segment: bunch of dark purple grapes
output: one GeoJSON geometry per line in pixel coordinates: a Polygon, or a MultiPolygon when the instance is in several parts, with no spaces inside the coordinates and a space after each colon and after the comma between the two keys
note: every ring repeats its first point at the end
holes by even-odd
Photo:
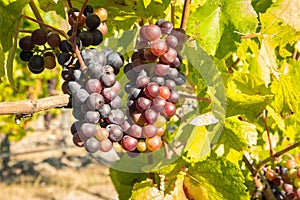
{"type": "Polygon", "coordinates": [[[113,142],[120,142],[123,137],[123,131],[127,125],[123,111],[119,108],[122,106],[122,101],[118,94],[120,93],[121,87],[120,83],[116,80],[116,76],[124,62],[123,58],[119,53],[115,52],[111,49],[106,49],[99,51],[96,49],[85,49],[81,53],[87,68],[86,72],[79,69],[73,69],[73,76],[74,80],[69,81],[67,89],[72,96],[73,115],[78,121],[74,122],[71,128],[71,132],[73,135],[73,140],[74,144],[81,147],[84,146],[88,152],[93,153],[99,150],[105,152],[110,150],[113,146],[113,142]]]}
{"type": "Polygon", "coordinates": [[[176,104],[179,99],[179,95],[175,87],[185,84],[186,79],[184,74],[180,72],[181,68],[181,58],[178,53],[182,48],[186,37],[185,32],[180,29],[173,29],[173,23],[164,20],[160,20],[154,25],[146,25],[140,28],[140,36],[136,44],[136,48],[131,58],[132,62],[125,66],[124,71],[130,82],[126,84],[125,91],[129,94],[128,101],[128,118],[131,125],[127,132],[127,140],[132,141],[129,143],[121,143],[124,150],[142,152],[148,151],[155,151],[160,149],[162,145],[162,137],[165,131],[167,121],[176,113],[176,104]]]}
{"type": "Polygon", "coordinates": [[[69,15],[68,21],[72,28],[69,30],[67,35],[63,35],[67,39],[62,40],[59,34],[61,33],[53,31],[49,27],[45,27],[45,29],[37,29],[31,32],[31,36],[26,36],[20,39],[19,45],[22,50],[20,54],[21,60],[28,62],[28,67],[31,72],[37,74],[43,72],[45,68],[52,69],[56,67],[56,57],[58,63],[64,67],[72,65],[75,57],[76,57],[74,49],[76,44],[77,47],[80,51],[83,47],[87,47],[91,45],[95,46],[100,44],[103,40],[103,34],[106,34],[107,28],[105,21],[107,18],[107,12],[105,9],[101,8],[95,10],[88,4],[83,11],[83,15],[79,18],[79,10],[72,7],[68,13],[69,15]],[[76,30],[74,30],[74,26],[77,26],[76,30]]]}
{"type": "MultiPolygon", "coordinates": [[[[262,169],[265,177],[269,184],[273,193],[274,197],[279,200],[296,200],[300,199],[300,154],[296,154],[295,156],[288,154],[290,158],[282,161],[275,166],[274,167],[268,166],[262,169]]],[[[266,199],[262,194],[262,193],[257,191],[256,193],[256,197],[251,199],[266,199]]]]}

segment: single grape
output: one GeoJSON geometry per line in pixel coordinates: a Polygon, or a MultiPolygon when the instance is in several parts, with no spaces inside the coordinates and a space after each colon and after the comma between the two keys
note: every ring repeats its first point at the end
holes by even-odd
{"type": "Polygon", "coordinates": [[[160,115],[158,115],[156,122],[153,124],[158,128],[164,127],[164,126],[166,123],[166,118],[164,116],[160,115]]]}
{"type": "Polygon", "coordinates": [[[295,179],[293,183],[294,183],[294,186],[298,189],[300,189],[300,178],[299,177],[295,179]]]}
{"type": "Polygon", "coordinates": [[[121,145],[124,150],[130,151],[134,151],[136,148],[138,141],[137,139],[128,135],[125,135],[121,141],[121,145]]]}
{"type": "Polygon", "coordinates": [[[293,185],[292,184],[284,183],[283,186],[283,190],[288,193],[293,191],[293,185]]]}
{"type": "Polygon", "coordinates": [[[66,81],[70,81],[74,80],[73,74],[74,70],[74,68],[72,67],[64,67],[61,73],[61,77],[66,81]]]}
{"type": "Polygon", "coordinates": [[[165,132],[165,128],[163,127],[159,127],[161,128],[157,128],[157,131],[156,135],[159,136],[163,136],[165,132]]]}
{"type": "Polygon", "coordinates": [[[167,102],[165,107],[164,114],[168,117],[170,117],[174,115],[176,111],[176,108],[174,104],[170,102],[167,102]]]}
{"type": "Polygon", "coordinates": [[[80,128],[79,132],[84,136],[87,138],[90,138],[94,136],[96,132],[97,129],[95,124],[91,123],[83,123],[80,128]]]}
{"type": "Polygon", "coordinates": [[[115,74],[102,74],[100,77],[101,84],[105,86],[105,87],[109,87],[113,86],[116,82],[116,78],[115,74]]]}
{"type": "Polygon", "coordinates": [[[93,34],[89,31],[83,31],[79,33],[78,36],[81,41],[83,46],[87,47],[91,45],[92,45],[93,41],[93,34]]]}
{"type": "Polygon", "coordinates": [[[66,40],[62,40],[60,45],[59,48],[62,52],[73,52],[74,51],[73,48],[72,44],[68,41],[66,40]]]}
{"type": "Polygon", "coordinates": [[[84,145],[86,150],[90,153],[94,153],[98,151],[100,148],[100,140],[99,142],[96,138],[92,137],[90,138],[89,138],[85,141],[84,145]]]}
{"type": "Polygon", "coordinates": [[[102,91],[102,87],[101,82],[97,79],[89,79],[86,84],[86,89],[90,94],[95,93],[100,93],[102,91]]]}
{"type": "Polygon", "coordinates": [[[117,125],[113,126],[112,126],[109,131],[109,139],[114,142],[119,142],[123,137],[123,132],[121,127],[117,125]]]}
{"type": "Polygon", "coordinates": [[[98,16],[102,22],[107,20],[108,14],[106,9],[103,8],[99,8],[95,10],[94,13],[94,14],[98,15],[98,16]]]}
{"type": "Polygon", "coordinates": [[[155,136],[150,138],[146,138],[146,140],[145,140],[147,148],[151,151],[155,151],[160,149],[162,145],[162,141],[160,136],[155,136]]]}
{"type": "Polygon", "coordinates": [[[116,52],[111,52],[113,53],[108,54],[107,59],[107,64],[112,66],[115,69],[119,69],[123,66],[124,62],[124,61],[120,55],[116,52]]]}
{"type": "Polygon", "coordinates": [[[143,88],[147,86],[149,82],[149,80],[147,76],[139,76],[136,80],[136,86],[139,88],[143,88]]]}
{"type": "Polygon", "coordinates": [[[137,111],[133,112],[131,116],[132,120],[134,123],[139,125],[142,126],[145,124],[145,120],[144,116],[141,112],[137,111]]]}
{"type": "Polygon", "coordinates": [[[47,42],[49,45],[50,46],[54,48],[59,47],[61,43],[61,40],[58,34],[54,33],[50,33],[47,38],[47,42]]]}
{"type": "Polygon", "coordinates": [[[155,68],[155,74],[158,76],[165,76],[169,73],[170,67],[169,65],[158,63],[155,68]]]}
{"type": "Polygon", "coordinates": [[[144,113],[144,118],[146,123],[151,124],[152,124],[157,120],[158,114],[157,112],[150,108],[151,109],[147,109],[144,113]]]}
{"type": "Polygon", "coordinates": [[[147,148],[146,144],[144,140],[139,140],[136,148],[137,148],[138,151],[143,152],[147,150],[147,148]]]}
{"type": "Polygon", "coordinates": [[[168,48],[167,44],[164,40],[158,39],[159,40],[155,40],[152,45],[151,50],[152,53],[157,56],[161,56],[162,55],[166,52],[167,52],[168,48]]]}
{"type": "Polygon", "coordinates": [[[157,112],[163,112],[165,108],[166,102],[166,100],[160,97],[157,97],[153,99],[152,102],[151,109],[152,109],[157,112]]]}
{"type": "Polygon", "coordinates": [[[36,55],[32,56],[29,60],[28,67],[31,72],[37,74],[41,73],[44,69],[44,62],[43,58],[39,55],[36,55]]]}
{"type": "Polygon", "coordinates": [[[89,65],[88,66],[88,70],[91,77],[92,78],[96,79],[100,79],[100,78],[102,74],[102,66],[98,64],[94,63],[93,63],[89,65]]]}
{"type": "Polygon", "coordinates": [[[100,119],[100,115],[98,111],[87,111],[85,114],[85,121],[90,123],[94,123],[94,124],[98,123],[98,122],[100,119]]]}
{"type": "Polygon", "coordinates": [[[73,27],[77,21],[77,28],[79,28],[83,27],[86,19],[86,18],[83,14],[79,19],[79,14],[80,12],[78,11],[77,11],[73,12],[73,13],[69,15],[68,19],[68,23],[73,27]]]}
{"type": "MultiPolygon", "coordinates": [[[[81,110],[81,107],[79,106],[75,106],[73,103],[73,108],[72,113],[73,117],[78,120],[84,120],[84,114],[81,110]]],[[[82,140],[85,138],[81,138],[82,140]]]]}
{"type": "Polygon", "coordinates": [[[108,152],[109,151],[113,148],[113,145],[111,141],[112,140],[106,139],[100,142],[100,150],[104,152],[108,152]]]}
{"type": "Polygon", "coordinates": [[[31,35],[31,39],[34,44],[40,45],[44,45],[47,41],[47,36],[46,32],[42,29],[37,29],[33,31],[31,35]]]}
{"type": "Polygon", "coordinates": [[[275,179],[276,175],[275,171],[270,169],[266,171],[265,176],[267,180],[273,181],[275,179]]]}
{"type": "Polygon", "coordinates": [[[92,45],[96,46],[100,44],[101,44],[101,43],[103,40],[103,34],[99,31],[101,30],[96,29],[94,30],[91,31],[91,32],[93,36],[93,40],[92,45]]]}
{"type": "Polygon", "coordinates": [[[73,135],[72,140],[74,144],[78,147],[83,147],[84,145],[84,143],[80,138],[78,134],[79,133],[77,133],[73,135]]]}
{"type": "Polygon", "coordinates": [[[288,169],[292,169],[296,167],[297,165],[295,161],[290,159],[291,160],[287,160],[286,162],[286,166],[288,169]]]}
{"type": "Polygon", "coordinates": [[[146,109],[150,107],[151,103],[151,100],[147,98],[143,97],[139,97],[136,102],[136,106],[137,110],[139,110],[141,112],[145,111],[146,109]]]}
{"type": "Polygon", "coordinates": [[[70,94],[71,96],[71,93],[68,87],[68,83],[70,83],[66,81],[64,82],[63,83],[61,87],[62,90],[64,94],[70,94]]]}
{"type": "MultiPolygon", "coordinates": [[[[88,99],[89,97],[89,93],[84,89],[79,89],[75,92],[74,97],[75,95],[75,100],[78,102],[82,103],[88,99]]],[[[89,106],[91,110],[93,110],[92,107],[89,106]]]]}
{"type": "Polygon", "coordinates": [[[166,99],[168,99],[170,96],[170,91],[168,87],[164,86],[160,86],[159,90],[159,94],[158,94],[161,98],[166,99]]]}
{"type": "Polygon", "coordinates": [[[110,103],[117,95],[116,91],[112,88],[108,87],[106,88],[105,88],[101,91],[101,95],[104,97],[105,103],[110,103]]]}
{"type": "Polygon", "coordinates": [[[126,133],[131,136],[135,138],[141,138],[142,136],[142,127],[136,124],[133,124],[127,131],[126,133]]]}
{"type": "Polygon", "coordinates": [[[176,85],[175,81],[171,80],[172,79],[169,79],[165,80],[165,81],[164,85],[170,89],[168,90],[172,90],[171,91],[175,89],[176,85]]]}
{"type": "Polygon", "coordinates": [[[97,93],[94,93],[90,94],[86,100],[87,100],[87,104],[90,109],[93,110],[97,111],[98,110],[102,108],[105,102],[103,96],[101,94],[97,93]]]}
{"type": "Polygon", "coordinates": [[[159,39],[161,35],[161,30],[158,26],[154,25],[147,25],[146,27],[145,25],[144,31],[145,32],[143,32],[146,39],[152,41],[159,39]]]}
{"type": "Polygon", "coordinates": [[[119,94],[121,90],[121,85],[119,81],[116,81],[115,83],[111,88],[115,90],[117,94],[119,94]]]}
{"type": "Polygon", "coordinates": [[[85,22],[86,22],[86,26],[91,30],[95,30],[100,24],[100,17],[99,19],[98,15],[94,14],[90,14],[92,15],[87,16],[85,22]]]}
{"type": "Polygon", "coordinates": [[[124,123],[125,120],[124,119],[125,117],[123,112],[119,109],[114,109],[116,110],[112,110],[108,118],[108,120],[111,124],[112,123],[120,125],[123,123],[124,123]]]}
{"type": "Polygon", "coordinates": [[[179,97],[180,97],[178,92],[176,90],[172,90],[168,99],[166,100],[174,104],[178,102],[179,101],[179,97]]]}
{"type": "Polygon", "coordinates": [[[98,110],[100,114],[101,118],[106,118],[110,115],[111,111],[111,109],[110,105],[106,104],[104,104],[103,107],[98,110]]]}
{"type": "Polygon", "coordinates": [[[87,114],[85,113],[92,110],[88,107],[88,106],[86,101],[82,103],[80,108],[81,108],[82,113],[83,113],[87,114]]]}
{"type": "Polygon", "coordinates": [[[121,125],[121,127],[124,133],[125,132],[126,133],[129,129],[131,126],[128,121],[124,121],[121,125]]]}
{"type": "Polygon", "coordinates": [[[170,70],[168,76],[170,79],[176,80],[176,78],[178,78],[179,73],[177,69],[175,68],[170,68],[170,70]]]}
{"type": "Polygon", "coordinates": [[[99,128],[96,130],[95,137],[100,141],[102,141],[108,138],[109,134],[108,130],[105,129],[107,128],[99,128]]]}
{"type": "Polygon", "coordinates": [[[32,51],[28,51],[22,50],[20,53],[20,59],[23,61],[28,62],[33,55],[33,52],[32,51]]]}
{"type": "Polygon", "coordinates": [[[145,90],[145,94],[148,98],[152,99],[156,97],[157,96],[158,96],[160,90],[160,86],[157,83],[151,82],[146,86],[145,90]]]}
{"type": "Polygon", "coordinates": [[[92,6],[90,5],[86,5],[84,9],[83,13],[86,17],[94,12],[94,10],[92,6]]]}
{"type": "Polygon", "coordinates": [[[69,81],[68,83],[67,81],[68,87],[68,89],[71,93],[73,96],[77,91],[77,90],[81,89],[81,85],[78,83],[74,81],[69,81]]]}
{"type": "Polygon", "coordinates": [[[169,47],[174,48],[178,45],[178,41],[176,37],[172,35],[170,35],[166,38],[166,42],[169,47]]]}
{"type": "Polygon", "coordinates": [[[172,23],[168,21],[166,21],[162,22],[159,26],[161,29],[162,34],[170,34],[173,28],[173,24],[172,23]]]}
{"type": "Polygon", "coordinates": [[[27,51],[31,51],[33,49],[34,45],[34,44],[30,36],[26,36],[22,38],[19,40],[19,47],[23,50],[27,51]]]}
{"type": "Polygon", "coordinates": [[[142,132],[143,134],[146,138],[153,137],[157,134],[157,128],[156,126],[152,124],[149,124],[147,125],[142,128],[142,132]]]}
{"type": "Polygon", "coordinates": [[[44,67],[48,69],[52,69],[56,67],[56,62],[55,57],[51,56],[44,56],[44,67]]]}
{"type": "Polygon", "coordinates": [[[98,30],[103,34],[101,35],[106,35],[108,31],[108,28],[106,23],[105,22],[101,22],[98,28],[98,30]]]}
{"type": "MultiPolygon", "coordinates": [[[[160,57],[161,61],[167,64],[172,64],[174,62],[177,57],[177,51],[175,50],[176,49],[170,48],[160,57]]],[[[172,69],[174,69],[173,67],[172,69]]]]}
{"type": "Polygon", "coordinates": [[[178,75],[178,76],[175,80],[176,84],[179,86],[183,85],[185,83],[186,79],[185,75],[180,72],[178,75]]]}
{"type": "Polygon", "coordinates": [[[160,84],[160,86],[165,84],[165,80],[164,77],[157,76],[153,76],[151,79],[151,81],[158,84],[159,86],[160,84]]]}
{"type": "Polygon", "coordinates": [[[59,54],[58,58],[56,59],[58,59],[58,63],[63,66],[67,66],[70,65],[73,59],[73,57],[67,52],[61,52],[63,53],[59,54]]]}
{"type": "Polygon", "coordinates": [[[121,107],[122,105],[122,99],[118,96],[117,96],[108,104],[110,105],[112,109],[117,109],[121,107]]]}

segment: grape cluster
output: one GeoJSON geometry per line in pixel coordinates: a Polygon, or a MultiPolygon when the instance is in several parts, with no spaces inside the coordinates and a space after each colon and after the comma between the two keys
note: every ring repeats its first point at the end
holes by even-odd
{"type": "Polygon", "coordinates": [[[81,53],[87,68],[86,72],[79,69],[72,69],[73,74],[69,73],[74,79],[67,82],[67,90],[72,95],[73,103],[73,115],[78,121],[74,122],[71,128],[71,132],[73,135],[73,140],[74,144],[81,147],[84,146],[88,152],[93,153],[99,150],[106,152],[110,150],[113,146],[113,142],[118,142],[122,140],[123,136],[123,131],[127,125],[125,120],[125,116],[123,112],[120,108],[122,105],[122,100],[118,95],[121,90],[121,85],[116,79],[116,74],[118,74],[120,69],[124,62],[123,58],[119,53],[115,52],[111,49],[103,49],[101,52],[96,49],[84,49],[81,53]]]}
{"type": "MultiPolygon", "coordinates": [[[[269,166],[263,168],[263,172],[265,177],[269,184],[274,195],[276,199],[283,200],[293,200],[300,199],[300,154],[296,154],[293,158],[293,156],[289,154],[290,158],[284,161],[280,161],[282,162],[274,167],[269,166]]],[[[264,197],[260,198],[264,200],[264,197]]]]}
{"type": "Polygon", "coordinates": [[[80,51],[85,47],[89,47],[90,45],[97,46],[103,41],[103,37],[107,32],[107,27],[105,22],[107,18],[107,11],[103,8],[99,8],[94,11],[91,5],[87,5],[84,10],[83,15],[79,18],[79,10],[75,8],[71,8],[68,13],[68,21],[71,27],[67,34],[66,39],[62,40],[58,32],[51,31],[48,29],[37,29],[31,32],[31,36],[26,36],[20,39],[19,45],[22,50],[20,53],[20,59],[23,61],[28,62],[28,67],[31,72],[37,74],[43,72],[45,68],[52,69],[56,67],[56,58],[58,63],[64,67],[71,66],[75,59],[74,45],[76,45],[80,51]]]}
{"type": "Polygon", "coordinates": [[[141,27],[140,36],[137,41],[135,50],[131,58],[132,62],[127,64],[124,68],[124,72],[130,81],[125,86],[125,91],[129,94],[128,101],[128,118],[131,125],[127,132],[127,140],[132,141],[129,143],[121,143],[124,150],[137,152],[154,151],[161,149],[162,144],[162,137],[165,131],[167,121],[176,113],[176,104],[179,99],[179,95],[176,90],[176,86],[185,84],[186,79],[184,74],[180,72],[181,58],[178,53],[182,48],[187,35],[180,29],[173,29],[173,25],[170,21],[160,20],[154,25],[146,25],[141,27]]]}

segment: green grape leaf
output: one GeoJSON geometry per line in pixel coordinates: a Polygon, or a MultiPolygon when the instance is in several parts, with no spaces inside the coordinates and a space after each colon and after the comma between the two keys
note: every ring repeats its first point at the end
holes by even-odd
{"type": "Polygon", "coordinates": [[[262,35],[262,39],[266,39],[264,45],[266,45],[272,48],[272,52],[278,45],[279,47],[279,52],[280,56],[284,57],[291,56],[291,53],[287,52],[286,46],[287,44],[291,44],[297,41],[300,37],[300,31],[297,31],[293,28],[287,24],[285,23],[274,15],[267,12],[268,13],[260,14],[261,25],[262,27],[261,31],[262,35]]]}
{"type": "Polygon", "coordinates": [[[230,0],[228,1],[206,1],[203,6],[199,7],[195,12],[190,15],[189,19],[189,23],[187,28],[187,32],[195,37],[200,43],[207,52],[211,55],[216,55],[217,58],[222,58],[229,54],[232,51],[236,50],[237,47],[235,43],[240,41],[240,34],[245,34],[249,33],[254,32],[257,24],[257,15],[254,10],[251,6],[251,1],[249,0],[244,1],[234,0],[230,0]]]}
{"type": "Polygon", "coordinates": [[[199,162],[192,166],[188,168],[187,174],[184,181],[184,186],[188,199],[212,199],[216,200],[221,199],[239,200],[244,199],[249,199],[246,192],[246,188],[244,184],[243,184],[245,180],[239,168],[234,164],[230,162],[223,157],[216,157],[216,155],[211,155],[209,158],[202,162],[199,162]]]}
{"type": "Polygon", "coordinates": [[[17,30],[18,23],[20,22],[19,19],[21,13],[26,4],[28,4],[29,0],[19,0],[8,3],[10,1],[0,1],[0,16],[2,16],[2,20],[0,20],[0,28],[1,26],[0,32],[1,38],[0,36],[0,41],[2,45],[3,51],[6,52],[11,49],[11,48],[13,44],[13,36],[16,34],[17,30]]]}
{"type": "Polygon", "coordinates": [[[162,0],[162,5],[163,3],[165,10],[170,4],[171,0],[162,0]]]}
{"type": "Polygon", "coordinates": [[[274,102],[273,100],[272,105],[276,111],[276,112],[280,113],[284,113],[297,112],[298,110],[298,104],[300,100],[300,98],[299,94],[295,89],[295,83],[292,82],[291,78],[286,75],[281,75],[280,77],[280,81],[276,80],[272,81],[271,89],[275,97],[274,102]]]}
{"type": "Polygon", "coordinates": [[[133,200],[144,199],[153,199],[157,198],[159,199],[163,199],[164,197],[163,193],[156,188],[152,181],[153,180],[148,179],[148,180],[143,181],[139,183],[136,183],[133,188],[131,197],[129,199],[133,200]]]}
{"type": "Polygon", "coordinates": [[[232,76],[229,74],[223,74],[223,79],[226,83],[227,107],[227,113],[226,111],[227,116],[243,115],[245,117],[252,120],[259,116],[265,107],[270,104],[274,97],[270,89],[266,88],[263,82],[260,78],[255,75],[237,72],[234,72],[234,75],[232,76]],[[247,89],[246,85],[250,86],[247,89]]]}
{"type": "Polygon", "coordinates": [[[112,168],[110,168],[110,176],[113,183],[119,195],[119,199],[122,200],[128,200],[131,195],[133,187],[136,182],[140,182],[144,180],[146,180],[147,176],[146,174],[138,173],[130,173],[126,172],[118,171],[112,168]]]}
{"type": "Polygon", "coordinates": [[[146,8],[150,5],[151,1],[152,0],[143,0],[144,7],[146,8]]]}
{"type": "Polygon", "coordinates": [[[267,11],[267,12],[272,14],[283,21],[291,27],[295,29],[296,31],[300,31],[300,23],[299,25],[300,17],[299,13],[300,7],[300,1],[298,0],[277,0],[267,11]]]}
{"type": "Polygon", "coordinates": [[[238,117],[239,116],[233,116],[225,119],[224,129],[219,141],[217,141],[221,144],[224,144],[225,152],[225,153],[229,153],[230,148],[234,149],[237,151],[242,151],[248,149],[248,146],[256,145],[257,137],[258,134],[256,130],[256,126],[255,125],[245,121],[241,121],[238,117]]]}
{"type": "Polygon", "coordinates": [[[267,35],[263,37],[261,41],[261,47],[259,51],[259,55],[258,60],[259,63],[261,68],[261,79],[264,80],[264,81],[267,86],[270,82],[271,76],[270,77],[271,74],[278,79],[279,79],[279,75],[278,68],[276,61],[276,57],[274,49],[275,49],[271,42],[271,35],[267,35]]]}
{"type": "Polygon", "coordinates": [[[187,151],[187,158],[189,158],[191,162],[197,162],[202,160],[206,158],[210,152],[210,142],[208,139],[207,135],[207,131],[205,127],[203,126],[197,126],[192,132],[187,142],[187,144],[185,148],[185,151],[187,151]]]}
{"type": "Polygon", "coordinates": [[[266,12],[266,11],[272,4],[272,0],[252,0],[251,4],[252,4],[253,7],[257,13],[262,13],[266,12]]]}
{"type": "Polygon", "coordinates": [[[5,70],[4,65],[5,58],[3,50],[1,44],[0,46],[0,85],[2,82],[2,78],[5,74],[5,70]]]}
{"type": "Polygon", "coordinates": [[[9,51],[7,60],[6,65],[7,75],[9,82],[14,89],[15,87],[15,85],[13,75],[13,70],[15,55],[17,47],[17,42],[15,38],[13,41],[13,43],[11,49],[9,51]]]}
{"type": "Polygon", "coordinates": [[[58,14],[63,17],[65,17],[64,4],[65,1],[61,0],[38,0],[40,8],[45,12],[54,11],[58,14]]]}

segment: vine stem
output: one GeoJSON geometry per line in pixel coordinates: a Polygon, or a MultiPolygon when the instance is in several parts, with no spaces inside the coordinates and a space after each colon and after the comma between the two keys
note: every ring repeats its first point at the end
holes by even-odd
{"type": "Polygon", "coordinates": [[[65,33],[65,32],[61,30],[56,28],[44,23],[44,22],[37,20],[26,15],[22,14],[21,17],[22,17],[37,23],[41,25],[42,26],[46,27],[53,30],[61,35],[67,39],[70,37],[65,33]]]}
{"type": "Polygon", "coordinates": [[[182,18],[180,28],[184,30],[186,30],[188,19],[189,15],[190,7],[191,0],[185,0],[184,5],[183,11],[182,14],[182,18]]]}
{"type": "Polygon", "coordinates": [[[175,25],[175,8],[176,0],[172,0],[171,3],[171,22],[173,25],[174,27],[175,25]]]}
{"type": "Polygon", "coordinates": [[[267,110],[264,110],[262,114],[263,115],[263,119],[267,133],[269,146],[270,148],[270,157],[273,157],[274,155],[273,147],[272,146],[272,142],[270,136],[270,134],[267,122],[267,110]]]}
{"type": "Polygon", "coordinates": [[[194,96],[185,94],[180,94],[180,97],[182,97],[194,99],[207,101],[211,102],[211,98],[201,97],[194,96]]]}
{"type": "MultiPolygon", "coordinates": [[[[40,13],[37,8],[33,0],[30,0],[29,4],[31,9],[32,10],[35,17],[38,21],[44,23],[44,22],[40,14],[40,13]]],[[[39,24],[41,29],[45,29],[45,27],[40,24],[39,24]]],[[[46,32],[48,31],[46,30],[45,30],[46,32]]]]}
{"type": "Polygon", "coordinates": [[[258,171],[262,166],[263,166],[269,162],[275,159],[276,158],[277,158],[291,150],[296,148],[299,147],[300,147],[300,141],[297,142],[292,145],[291,145],[276,153],[272,156],[270,156],[264,160],[262,160],[262,161],[258,163],[257,167],[256,167],[258,171]]]}
{"type": "Polygon", "coordinates": [[[53,108],[58,108],[65,107],[69,105],[71,101],[69,95],[65,94],[66,95],[54,96],[49,97],[33,100],[25,100],[14,102],[0,102],[0,115],[20,115],[20,116],[24,115],[28,115],[45,110],[47,110],[53,108]]]}

